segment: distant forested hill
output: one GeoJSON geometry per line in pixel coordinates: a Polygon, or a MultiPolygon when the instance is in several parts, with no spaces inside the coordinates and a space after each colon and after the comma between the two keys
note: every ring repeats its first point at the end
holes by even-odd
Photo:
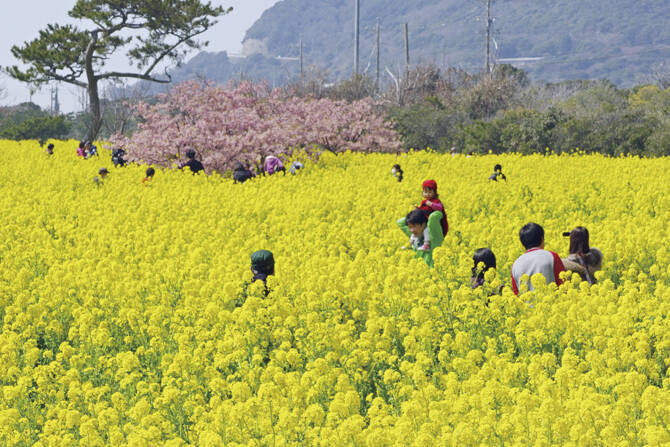
{"type": "MultiPolygon", "coordinates": [[[[549,81],[605,78],[624,86],[647,81],[649,75],[659,63],[670,60],[670,0],[493,0],[492,15],[495,19],[493,51],[498,58],[543,57],[541,61],[517,66],[530,72],[532,78],[549,81]]],[[[328,72],[333,80],[351,76],[353,56],[353,0],[282,0],[265,12],[246,34],[245,45],[256,53],[254,57],[240,60],[230,59],[224,53],[199,55],[175,77],[181,79],[200,73],[220,82],[241,76],[279,83],[297,74],[298,62],[277,60],[276,56],[293,57],[298,56],[298,40],[303,39],[306,66],[316,65],[328,72]]],[[[375,25],[379,22],[382,29],[382,71],[387,67],[396,72],[402,67],[404,59],[402,24],[408,21],[410,33],[411,63],[435,63],[440,66],[456,66],[470,70],[482,68],[484,57],[485,0],[361,0],[361,70],[374,71],[375,25]]]]}

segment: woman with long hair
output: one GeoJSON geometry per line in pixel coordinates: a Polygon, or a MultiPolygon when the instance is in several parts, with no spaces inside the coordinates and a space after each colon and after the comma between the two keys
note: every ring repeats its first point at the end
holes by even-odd
{"type": "Polygon", "coordinates": [[[603,253],[597,248],[589,246],[589,231],[584,227],[580,226],[563,235],[570,238],[569,255],[563,261],[566,270],[578,273],[582,279],[592,284],[596,283],[595,272],[602,269],[603,253]]]}

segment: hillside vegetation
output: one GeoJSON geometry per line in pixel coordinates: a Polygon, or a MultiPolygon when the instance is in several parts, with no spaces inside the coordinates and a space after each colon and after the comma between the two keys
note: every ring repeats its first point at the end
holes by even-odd
{"type": "MultiPolygon", "coordinates": [[[[526,66],[533,78],[554,81],[568,79],[608,79],[619,85],[629,85],[643,80],[653,66],[670,57],[670,27],[666,26],[670,13],[670,2],[643,0],[612,0],[604,8],[603,3],[594,1],[581,2],[564,0],[511,0],[493,2],[494,36],[499,46],[499,56],[506,58],[535,56],[546,58],[541,62],[526,66]]],[[[361,2],[361,68],[374,69],[374,31],[378,20],[382,28],[383,67],[397,68],[404,63],[402,23],[409,22],[412,63],[433,62],[439,65],[457,66],[470,70],[483,66],[484,56],[485,1],[437,0],[366,0],[361,2]]],[[[353,54],[353,2],[341,0],[283,0],[267,11],[247,32],[246,41],[257,40],[263,42],[271,55],[298,56],[298,39],[303,39],[306,63],[321,66],[338,78],[351,76],[353,54]]]]}

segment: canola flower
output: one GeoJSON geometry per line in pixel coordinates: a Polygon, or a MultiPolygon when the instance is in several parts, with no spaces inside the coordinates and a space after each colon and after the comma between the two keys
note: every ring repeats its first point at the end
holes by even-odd
{"type": "Polygon", "coordinates": [[[0,149],[0,446],[251,446],[280,445],[331,446],[668,445],[670,441],[670,239],[670,161],[666,159],[606,158],[598,155],[453,157],[427,152],[394,155],[328,154],[296,176],[275,175],[234,186],[231,179],[160,170],[149,186],[143,185],[144,167],[112,168],[108,153],[92,160],[76,159],[74,142],[56,142],[55,155],[48,157],[35,142],[1,142],[0,149]],[[516,298],[507,287],[500,296],[487,296],[508,278],[513,260],[522,252],[517,233],[528,220],[544,225],[548,248],[566,256],[568,245],[560,233],[580,224],[589,228],[592,243],[605,253],[604,268],[591,288],[576,275],[560,288],[540,285],[534,292],[516,298]],[[451,232],[435,253],[435,269],[398,248],[406,242],[394,222],[420,201],[420,185],[425,178],[435,178],[449,218],[451,232]],[[261,283],[250,285],[249,254],[260,247],[274,251],[278,275],[269,279],[270,295],[265,299],[261,283]],[[473,292],[469,283],[472,252],[483,245],[494,249],[500,269],[487,273],[488,285],[473,292]],[[489,183],[486,178],[496,161],[504,165],[508,183],[489,183]],[[398,184],[389,172],[392,164],[401,163],[406,179],[398,184]],[[96,186],[92,179],[102,165],[111,170],[103,185],[96,186]]]}

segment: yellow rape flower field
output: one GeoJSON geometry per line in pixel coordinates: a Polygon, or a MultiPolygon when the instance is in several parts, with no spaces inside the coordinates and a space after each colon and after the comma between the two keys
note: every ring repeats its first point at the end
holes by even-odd
{"type": "Polygon", "coordinates": [[[113,168],[106,150],[98,160],[76,159],[74,142],[56,142],[56,154],[49,158],[36,142],[0,141],[0,446],[41,446],[431,446],[617,446],[670,445],[670,159],[608,158],[595,155],[454,157],[426,152],[396,155],[327,154],[295,176],[281,174],[238,185],[221,177],[159,170],[150,187],[141,183],[144,167],[113,168]],[[576,276],[558,289],[550,284],[517,298],[507,286],[487,304],[489,291],[508,281],[511,264],[523,252],[517,230],[530,220],[545,227],[547,248],[566,257],[569,243],[560,233],[584,224],[605,257],[598,283],[591,287],[576,276]],[[451,226],[444,245],[435,251],[435,269],[400,248],[408,242],[394,222],[420,201],[422,180],[434,177],[451,226]],[[250,285],[249,254],[261,248],[275,252],[277,275],[269,279],[270,295],[265,299],[261,282],[250,285]],[[479,247],[491,247],[498,259],[498,271],[489,271],[487,288],[470,289],[472,254],[479,247]],[[487,182],[496,162],[502,163],[508,183],[487,182]],[[397,184],[389,171],[398,162],[405,172],[405,181],[397,184]],[[112,172],[98,187],[92,179],[103,165],[112,172]]]}

